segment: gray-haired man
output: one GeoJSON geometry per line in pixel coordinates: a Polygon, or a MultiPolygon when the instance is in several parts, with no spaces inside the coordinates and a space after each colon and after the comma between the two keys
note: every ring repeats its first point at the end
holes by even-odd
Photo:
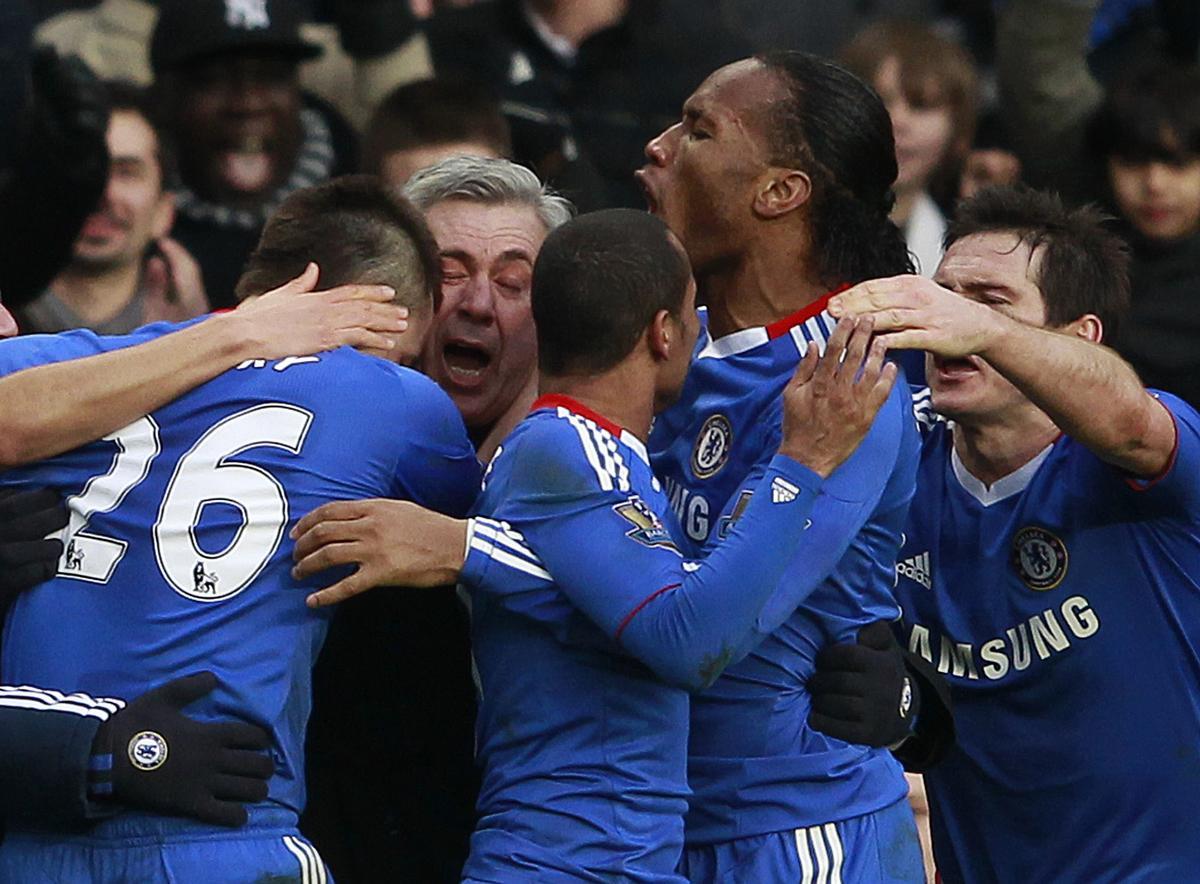
{"type": "Polygon", "coordinates": [[[423,355],[423,369],[449,394],[461,411],[482,460],[489,459],[496,446],[527,411],[535,392],[536,342],[530,303],[530,286],[534,261],[546,235],[573,215],[572,204],[548,191],[532,171],[506,160],[455,156],[419,172],[405,185],[404,194],[422,210],[439,246],[442,263],[442,300],[423,355]]]}

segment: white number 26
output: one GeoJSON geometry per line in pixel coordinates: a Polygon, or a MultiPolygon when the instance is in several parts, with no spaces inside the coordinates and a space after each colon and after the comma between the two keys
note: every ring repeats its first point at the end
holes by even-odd
{"type": "MultiPolygon", "coordinates": [[[[288,518],[288,502],[283,488],[267,470],[233,459],[249,449],[270,445],[298,455],[313,419],[309,411],[279,403],[255,406],[227,417],[210,427],[176,463],[152,529],[155,557],[162,576],[181,595],[202,602],[222,601],[238,594],[256,578],[279,547],[288,518]],[[196,528],[206,504],[224,503],[241,511],[241,523],[225,547],[217,552],[204,552],[197,541],[196,528]]],[[[80,493],[68,501],[71,514],[58,576],[107,584],[127,549],[127,541],[86,531],[91,517],[116,510],[129,492],[149,475],[151,464],[160,453],[159,428],[152,418],[146,416],[104,438],[117,444],[118,452],[108,473],[92,478],[80,493]]]]}

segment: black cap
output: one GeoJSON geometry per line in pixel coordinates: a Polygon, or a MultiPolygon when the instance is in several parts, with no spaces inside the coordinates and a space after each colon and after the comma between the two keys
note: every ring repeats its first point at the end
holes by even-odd
{"type": "Polygon", "coordinates": [[[256,49],[290,55],[299,60],[314,58],[322,52],[321,47],[301,39],[300,27],[306,20],[307,4],[291,0],[162,0],[157,24],[152,37],[150,52],[151,67],[156,75],[212,54],[244,49],[256,49]]]}

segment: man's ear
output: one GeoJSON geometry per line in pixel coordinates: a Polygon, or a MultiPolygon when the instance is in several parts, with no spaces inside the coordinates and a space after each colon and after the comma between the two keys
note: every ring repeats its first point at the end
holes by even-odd
{"type": "Polygon", "coordinates": [[[798,170],[772,167],[759,179],[753,205],[754,213],[765,220],[780,217],[802,205],[812,197],[812,183],[808,174],[798,170]]]}
{"type": "Polygon", "coordinates": [[[1104,329],[1102,321],[1097,315],[1088,313],[1078,318],[1067,325],[1065,330],[1071,334],[1094,343],[1101,343],[1104,339],[1104,329]]]}
{"type": "Polygon", "coordinates": [[[661,308],[655,315],[646,332],[648,348],[653,358],[657,361],[665,361],[670,358],[671,348],[682,345],[681,334],[676,322],[668,311],[661,308]]]}

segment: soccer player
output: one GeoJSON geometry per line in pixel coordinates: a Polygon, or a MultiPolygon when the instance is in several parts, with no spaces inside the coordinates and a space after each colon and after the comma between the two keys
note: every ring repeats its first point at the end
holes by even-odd
{"type": "MultiPolygon", "coordinates": [[[[852,519],[860,506],[853,478],[836,467],[855,449],[888,396],[895,369],[866,354],[870,327],[839,326],[820,365],[813,347],[784,394],[786,428],[739,527],[703,563],[684,560],[663,489],[651,473],[644,446],[652,415],[678,395],[697,334],[693,285],[682,248],[661,222],[642,212],[615,210],[583,216],[549,235],[534,268],[533,307],[538,333],[540,399],[492,460],[474,521],[433,520],[458,531],[458,543],[437,542],[423,523],[391,555],[403,570],[391,576],[426,585],[458,574],[422,570],[426,551],[454,555],[466,534],[470,552],[460,576],[470,591],[473,645],[480,686],[479,754],[485,776],[466,879],[492,881],[551,875],[590,880],[619,876],[642,881],[676,881],[686,797],[687,691],[702,690],[784,618],[816,581],[778,584],[792,557],[803,560],[820,551],[833,521],[852,519]]],[[[326,505],[298,525],[298,573],[320,569],[350,546],[368,543],[355,516],[362,503],[326,505]]],[[[315,602],[364,588],[355,574],[318,596],[315,602]]],[[[392,515],[404,521],[414,508],[398,504],[392,515]]]]}
{"type": "MultiPolygon", "coordinates": [[[[270,731],[276,768],[267,800],[251,808],[248,829],[234,838],[210,827],[168,817],[129,813],[101,823],[83,839],[15,829],[0,849],[0,879],[25,880],[52,874],[59,880],[144,880],[283,877],[324,880],[325,870],[315,851],[294,829],[303,802],[303,732],[309,709],[309,673],[327,622],[306,609],[288,573],[286,531],[296,512],[333,499],[385,493],[461,514],[477,494],[479,466],[454,405],[431,381],[393,363],[416,356],[437,295],[436,248],[418,213],[367,178],[338,180],[291,196],[273,218],[241,284],[259,292],[295,276],[313,256],[329,278],[389,284],[410,310],[414,339],[364,354],[343,348],[319,356],[247,361],[176,401],[92,444],[0,478],[8,485],[48,485],[72,496],[64,556],[56,578],[19,598],[8,618],[0,667],[6,680],[127,697],[182,670],[210,668],[219,679],[215,692],[195,705],[202,719],[242,720],[270,731]]],[[[6,370],[55,359],[59,346],[71,353],[70,337],[16,339],[0,348],[6,370]]],[[[150,771],[164,765],[173,750],[160,735],[143,731],[116,748],[150,771]]]]}
{"type": "MultiPolygon", "coordinates": [[[[651,460],[685,529],[685,554],[701,556],[712,550],[742,515],[780,433],[780,391],[805,350],[826,340],[834,322],[825,308],[839,286],[911,269],[902,236],[888,217],[897,170],[890,121],[879,97],[841,67],[805,54],[787,51],[732,64],[711,75],[684,104],[682,120],[646,145],[647,164],[639,174],[651,209],[682,238],[695,269],[700,301],[707,306],[707,326],[680,401],[658,419],[650,439],[651,460]]],[[[894,391],[866,438],[844,467],[864,505],[850,524],[838,524],[819,555],[795,564],[785,580],[822,579],[820,586],[777,630],[692,702],[688,777],[694,793],[688,816],[684,871],[692,881],[743,880],[925,880],[901,768],[887,751],[834,740],[810,728],[807,685],[818,649],[831,642],[855,641],[861,626],[899,615],[893,594],[893,563],[914,484],[919,441],[906,394],[894,391]]]]}
{"type": "Polygon", "coordinates": [[[935,664],[952,685],[959,744],[941,765],[926,773],[937,865],[944,882],[1193,881],[1200,866],[1200,839],[1191,813],[1200,716],[1200,415],[1177,397],[1145,390],[1129,365],[1103,345],[1128,306],[1128,254],[1092,209],[1065,210],[1057,198],[1024,188],[983,191],[959,207],[935,282],[907,276],[865,283],[831,301],[831,314],[873,314],[885,342],[930,351],[923,414],[928,417],[917,490],[896,569],[903,641],[935,664]]]}

